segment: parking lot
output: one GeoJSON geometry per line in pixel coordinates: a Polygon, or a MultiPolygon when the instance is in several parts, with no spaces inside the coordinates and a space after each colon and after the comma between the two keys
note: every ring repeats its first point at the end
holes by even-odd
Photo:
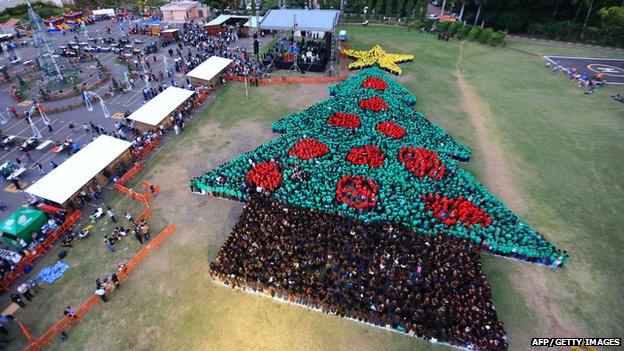
{"type": "MultiPolygon", "coordinates": [[[[33,131],[26,119],[13,117],[5,110],[10,107],[15,107],[21,116],[26,110],[30,109],[37,96],[38,88],[33,88],[20,103],[13,100],[10,93],[11,88],[10,83],[0,84],[0,112],[4,113],[0,126],[0,132],[5,136],[10,136],[14,138],[8,150],[0,149],[0,167],[7,162],[17,163],[19,159],[27,170],[19,176],[19,186],[24,189],[42,177],[36,165],[41,164],[45,173],[49,172],[53,167],[52,162],[58,165],[70,156],[66,151],[55,152],[54,145],[70,138],[82,148],[98,135],[94,132],[88,133],[80,126],[91,123],[108,131],[114,129],[114,123],[121,119],[125,111],[133,112],[144,103],[143,90],[147,83],[137,79],[132,90],[109,95],[110,80],[93,91],[103,98],[111,116],[106,119],[99,103],[93,103],[93,111],[88,111],[85,107],[48,115],[52,132],[38,115],[33,118],[34,124],[42,136],[37,147],[30,151],[31,162],[25,152],[21,151],[19,145],[33,136],[33,131]]],[[[110,37],[116,40],[122,34],[118,25],[111,26],[110,22],[104,21],[88,26],[88,32],[79,34],[67,32],[64,36],[60,32],[48,35],[59,47],[73,41],[84,42],[90,37],[110,37]],[[106,32],[106,27],[111,27],[111,34],[101,35],[106,32]]],[[[17,190],[11,181],[3,179],[0,185],[0,200],[6,208],[4,212],[9,213],[28,200],[27,193],[17,190]]],[[[128,71],[127,65],[118,61],[118,54],[111,52],[93,53],[119,84],[124,84],[124,72],[128,71]]],[[[163,57],[167,56],[168,64],[172,66],[173,60],[167,54],[168,47],[164,48],[160,47],[158,53],[149,56],[152,72],[166,71],[163,57]]],[[[133,48],[142,48],[146,43],[159,42],[159,38],[146,35],[128,35],[133,48]],[[134,43],[137,39],[142,43],[134,43]]],[[[43,103],[46,110],[57,108],[81,102],[81,96],[76,96],[68,99],[43,103]]],[[[82,72],[82,79],[90,85],[99,80],[95,66],[92,61],[82,72]]],[[[18,53],[24,62],[37,56],[38,51],[30,45],[26,46],[19,45],[18,53]]],[[[173,78],[177,83],[186,84],[183,74],[175,74],[173,78]]],[[[0,65],[4,65],[7,58],[2,55],[0,65]]],[[[236,45],[247,45],[246,40],[242,40],[236,45]]],[[[19,42],[31,39],[22,37],[19,42]]],[[[133,52],[130,47],[127,52],[133,52]]],[[[188,49],[182,50],[185,54],[188,49]]],[[[165,136],[165,142],[169,137],[165,136]]]]}

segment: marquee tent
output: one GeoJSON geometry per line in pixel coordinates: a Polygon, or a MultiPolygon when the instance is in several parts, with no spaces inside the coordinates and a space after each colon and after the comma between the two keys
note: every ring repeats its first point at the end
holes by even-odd
{"type": "Polygon", "coordinates": [[[162,123],[167,117],[192,96],[194,92],[189,90],[170,86],[162,92],[142,106],[128,117],[130,119],[145,125],[145,128],[138,128],[141,129],[152,129],[162,123]]]}
{"type": "Polygon", "coordinates": [[[229,66],[233,61],[229,59],[217,56],[212,56],[209,58],[186,75],[187,76],[204,84],[207,84],[229,66]]]}
{"type": "Polygon", "coordinates": [[[64,205],[69,200],[79,191],[108,166],[118,159],[124,156],[132,143],[106,135],[101,135],[82,149],[25,190],[28,193],[53,202],[60,205],[64,205]]]}
{"type": "Polygon", "coordinates": [[[335,10],[315,10],[293,9],[279,9],[277,10],[269,10],[259,24],[259,29],[289,31],[293,30],[310,31],[332,32],[338,23],[341,11],[335,10]]]}

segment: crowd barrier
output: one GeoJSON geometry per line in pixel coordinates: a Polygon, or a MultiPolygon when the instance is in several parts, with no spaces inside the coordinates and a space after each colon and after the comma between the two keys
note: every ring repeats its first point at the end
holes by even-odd
{"type": "Polygon", "coordinates": [[[136,159],[141,159],[144,157],[155,148],[158,144],[160,140],[160,136],[157,135],[152,141],[139,150],[138,149],[131,152],[132,156],[136,159]]]}
{"type": "MultiPolygon", "coordinates": [[[[101,303],[101,299],[96,295],[91,295],[76,309],[76,313],[72,316],[64,316],[39,337],[34,338],[23,323],[19,322],[17,323],[30,344],[24,348],[24,351],[39,351],[45,346],[50,346],[55,338],[74,324],[82,320],[89,311],[101,303]]],[[[168,237],[175,231],[176,227],[174,223],[171,223],[156,236],[151,240],[126,264],[125,268],[118,273],[118,277],[121,283],[125,280],[129,273],[138,267],[152,251],[161,246],[168,237]]]]}
{"type": "Polygon", "coordinates": [[[147,190],[144,194],[137,192],[132,189],[125,186],[124,184],[135,177],[139,172],[143,170],[143,166],[140,162],[136,162],[134,166],[130,169],[123,175],[119,179],[114,185],[113,187],[120,192],[127,194],[134,199],[141,202],[147,206],[147,203],[152,200],[153,194],[151,188],[153,187],[156,194],[160,194],[160,187],[152,184],[146,180],[143,181],[143,187],[147,190]]]}
{"type": "Polygon", "coordinates": [[[127,171],[126,173],[121,176],[117,182],[117,184],[124,184],[135,177],[139,172],[143,170],[143,166],[140,162],[136,162],[134,166],[127,171]]]}
{"type": "Polygon", "coordinates": [[[0,283],[0,291],[7,291],[11,285],[16,280],[23,275],[24,268],[28,265],[33,263],[37,259],[48,251],[60,237],[67,233],[81,217],[81,212],[77,210],[66,217],[65,221],[55,230],[49,235],[46,238],[42,243],[37,246],[34,252],[31,252],[20,260],[14,269],[5,276],[0,283]]]}

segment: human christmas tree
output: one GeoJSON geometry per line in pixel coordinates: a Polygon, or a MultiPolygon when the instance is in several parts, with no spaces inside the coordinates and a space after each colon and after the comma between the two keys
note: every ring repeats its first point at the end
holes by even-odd
{"type": "Polygon", "coordinates": [[[330,88],[331,98],[273,123],[273,130],[283,135],[190,182],[190,186],[194,191],[246,201],[250,192],[269,191],[276,199],[296,206],[355,218],[366,222],[385,221],[404,225],[420,235],[450,235],[468,239],[478,244],[484,251],[528,261],[559,266],[568,258],[489,192],[470,174],[459,167],[461,161],[468,161],[472,153],[466,147],[412,108],[416,98],[379,69],[371,67],[330,88]]]}

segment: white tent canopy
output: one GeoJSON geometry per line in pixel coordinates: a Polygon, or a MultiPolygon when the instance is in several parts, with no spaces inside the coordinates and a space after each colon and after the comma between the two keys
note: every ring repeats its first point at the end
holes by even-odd
{"type": "Polygon", "coordinates": [[[111,17],[115,16],[115,12],[114,9],[100,9],[96,10],[93,10],[92,12],[94,16],[98,16],[107,15],[111,17]]]}
{"type": "MultiPolygon", "coordinates": [[[[249,17],[251,16],[230,15],[226,15],[222,14],[220,15],[204,25],[205,26],[220,26],[230,19],[243,19],[247,20],[244,24],[245,28],[250,26],[250,21],[252,27],[256,27],[256,17],[254,16],[249,17]]],[[[262,21],[263,16],[259,16],[259,21],[262,21]]]]}
{"type": "Polygon", "coordinates": [[[149,125],[153,126],[157,126],[175,110],[194,94],[194,92],[189,90],[170,86],[162,92],[142,106],[128,117],[129,119],[149,125]]]}
{"type": "Polygon", "coordinates": [[[212,56],[187,74],[188,77],[206,81],[210,81],[224,70],[233,62],[233,60],[217,56],[212,56]]]}
{"type": "Polygon", "coordinates": [[[52,201],[58,204],[63,204],[112,162],[125,152],[131,145],[132,143],[106,135],[101,135],[82,149],[25,190],[28,193],[47,200],[52,201]]]}
{"type": "Polygon", "coordinates": [[[335,28],[339,21],[340,11],[336,10],[315,10],[293,9],[279,9],[268,11],[259,25],[260,29],[288,31],[310,31],[331,32],[335,28]]]}

